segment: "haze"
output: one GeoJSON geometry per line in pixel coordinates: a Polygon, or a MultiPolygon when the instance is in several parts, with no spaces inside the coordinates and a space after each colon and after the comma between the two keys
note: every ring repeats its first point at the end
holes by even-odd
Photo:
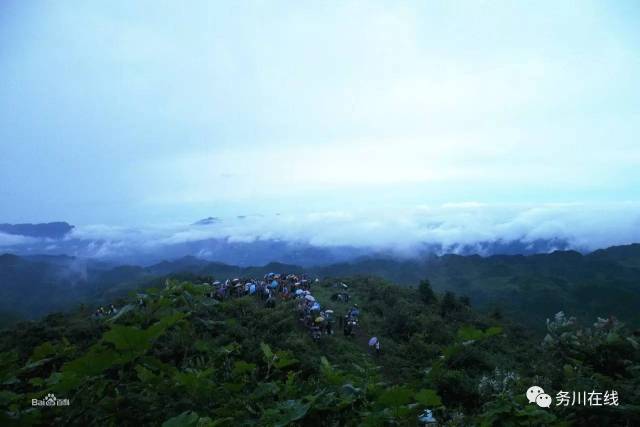
{"type": "MultiPolygon", "coordinates": [[[[151,224],[189,223],[209,215],[232,218],[238,215],[297,218],[289,222],[278,221],[271,235],[337,244],[397,241],[434,240],[429,221],[447,221],[446,206],[485,207],[471,217],[491,215],[491,220],[468,223],[456,212],[455,222],[466,225],[458,238],[465,241],[514,233],[511,224],[533,219],[517,236],[537,232],[548,239],[573,227],[588,248],[634,240],[640,219],[640,143],[640,54],[639,6],[637,2],[310,2],[191,2],[187,5],[162,1],[58,2],[3,1],[0,7],[0,220],[8,222],[42,222],[61,219],[79,225],[147,226],[151,224]],[[383,227],[333,228],[336,213],[356,224],[383,222],[383,227]],[[551,216],[556,206],[563,206],[560,220],[551,216]],[[428,206],[437,208],[437,219],[430,219],[428,206]],[[534,221],[542,210],[545,223],[534,221]]],[[[269,235],[265,222],[236,234],[269,235]]]]}

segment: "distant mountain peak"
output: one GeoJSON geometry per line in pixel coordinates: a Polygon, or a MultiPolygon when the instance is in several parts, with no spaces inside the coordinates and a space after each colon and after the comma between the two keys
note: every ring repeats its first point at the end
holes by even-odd
{"type": "Polygon", "coordinates": [[[195,222],[191,225],[210,225],[214,224],[219,223],[223,220],[217,217],[210,217],[212,216],[205,218],[195,222]]]}
{"type": "Polygon", "coordinates": [[[43,238],[60,239],[72,231],[74,227],[66,222],[51,222],[49,223],[41,223],[33,224],[29,223],[17,224],[7,224],[9,223],[0,224],[0,232],[13,235],[18,235],[30,237],[43,238]]]}

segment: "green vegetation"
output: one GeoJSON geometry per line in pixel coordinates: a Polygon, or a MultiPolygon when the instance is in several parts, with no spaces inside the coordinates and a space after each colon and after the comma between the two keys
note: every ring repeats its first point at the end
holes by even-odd
{"type": "Polygon", "coordinates": [[[401,285],[415,286],[427,276],[434,291],[441,292],[449,291],[468,297],[473,306],[485,312],[501,312],[540,333],[544,332],[545,319],[560,311],[570,313],[583,322],[591,322],[597,317],[606,317],[613,315],[633,326],[640,327],[640,243],[601,250],[585,255],[571,251],[560,251],[552,253],[527,256],[493,256],[489,257],[448,255],[417,260],[366,259],[350,263],[337,264],[312,270],[316,275],[334,277],[359,275],[375,275],[401,285]]]}
{"type": "MultiPolygon", "coordinates": [[[[451,292],[447,304],[455,300],[484,312],[507,316],[543,335],[545,320],[560,311],[570,313],[586,324],[598,317],[615,316],[632,326],[640,327],[640,244],[608,248],[586,255],[570,251],[528,256],[493,256],[489,257],[448,255],[403,261],[393,259],[367,258],[352,262],[307,268],[307,273],[320,277],[380,277],[396,284],[417,287],[427,276],[429,280],[422,289],[420,299],[431,299],[428,287],[439,293],[451,292]]],[[[160,286],[167,274],[196,282],[201,277],[261,277],[269,271],[300,271],[300,267],[273,263],[260,267],[239,267],[188,257],[147,267],[103,265],[95,261],[80,260],[70,257],[20,257],[12,255],[0,255],[0,326],[11,324],[22,318],[37,318],[54,311],[66,310],[82,303],[95,305],[109,303],[139,287],[160,286]]]]}
{"type": "MultiPolygon", "coordinates": [[[[343,337],[340,331],[315,343],[299,321],[294,301],[281,302],[269,310],[258,297],[247,296],[222,302],[208,298],[208,285],[171,279],[165,285],[147,290],[146,306],[138,306],[134,298],[123,301],[118,315],[102,319],[91,318],[92,309],[80,309],[68,314],[55,314],[36,322],[24,322],[0,335],[0,425],[119,425],[210,426],[260,425],[349,426],[416,425],[418,414],[429,407],[443,426],[631,425],[639,418],[640,384],[640,355],[638,341],[619,322],[599,320],[595,326],[585,329],[576,321],[560,315],[548,324],[548,336],[542,340],[510,322],[476,312],[463,300],[451,294],[428,296],[425,285],[415,289],[395,286],[376,278],[342,279],[361,311],[361,321],[355,337],[343,337]],[[618,390],[621,405],[596,408],[576,407],[542,409],[527,402],[524,391],[535,383],[554,395],[559,390],[618,390]],[[30,399],[43,399],[48,393],[71,400],[69,406],[32,408],[30,399]],[[381,339],[382,354],[372,354],[366,343],[373,335],[381,339]]],[[[329,300],[336,289],[334,280],[313,284],[313,293],[322,305],[344,315],[349,305],[329,300]]]]}

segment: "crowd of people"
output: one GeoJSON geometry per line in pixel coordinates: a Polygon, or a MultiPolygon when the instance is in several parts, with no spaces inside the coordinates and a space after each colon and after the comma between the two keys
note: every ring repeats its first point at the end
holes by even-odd
{"type": "Polygon", "coordinates": [[[254,295],[264,300],[267,307],[275,305],[278,298],[286,301],[297,297],[304,293],[308,293],[311,285],[311,280],[305,275],[267,273],[262,280],[237,278],[225,280],[224,282],[214,281],[211,285],[210,297],[223,301],[229,298],[240,297],[247,295],[254,295]]]}
{"type": "MultiPolygon", "coordinates": [[[[266,307],[275,307],[277,300],[286,301],[293,300],[297,301],[296,307],[300,321],[309,331],[314,340],[318,340],[324,335],[333,335],[335,331],[335,324],[337,319],[345,336],[353,336],[358,325],[358,320],[360,312],[357,304],[352,305],[345,316],[337,317],[332,309],[322,307],[312,293],[312,284],[320,282],[317,278],[313,280],[304,274],[296,275],[297,274],[275,273],[271,272],[266,274],[259,280],[253,278],[249,279],[236,278],[212,282],[209,297],[222,301],[227,299],[252,295],[263,300],[266,307]]],[[[341,290],[339,301],[345,302],[349,301],[348,286],[340,282],[339,286],[341,290]]],[[[379,340],[372,346],[378,354],[380,350],[379,340]]]]}
{"type": "Polygon", "coordinates": [[[119,310],[113,305],[115,304],[110,304],[106,309],[104,306],[100,306],[94,313],[94,317],[99,318],[116,314],[119,310]]]}
{"type": "MultiPolygon", "coordinates": [[[[300,322],[308,329],[313,339],[318,340],[324,335],[333,335],[335,331],[335,324],[337,319],[345,336],[353,337],[359,324],[360,311],[357,304],[353,304],[344,316],[336,316],[333,310],[328,308],[323,308],[312,294],[312,283],[318,283],[319,279],[311,279],[305,274],[288,274],[271,272],[266,274],[259,280],[252,278],[236,278],[204,284],[210,287],[208,297],[221,301],[250,295],[262,300],[267,308],[274,308],[278,300],[283,301],[296,300],[295,306],[299,315],[300,322]]],[[[337,285],[341,291],[330,298],[335,301],[348,302],[350,298],[347,284],[341,283],[337,285]]],[[[101,307],[95,312],[95,317],[102,317],[118,313],[113,304],[107,309],[101,307]]],[[[369,347],[379,354],[380,350],[380,342],[375,336],[369,340],[369,347]]],[[[141,308],[146,305],[146,299],[144,294],[138,294],[138,304],[141,308]]]]}
{"type": "MultiPolygon", "coordinates": [[[[236,278],[227,280],[223,282],[216,281],[211,284],[212,288],[209,296],[222,301],[229,298],[253,295],[264,300],[266,307],[275,307],[277,300],[285,301],[292,300],[297,300],[296,308],[299,314],[301,323],[308,328],[313,339],[318,340],[323,335],[334,335],[336,317],[333,310],[323,308],[313,295],[311,291],[313,283],[320,282],[317,278],[312,280],[304,274],[300,275],[276,273],[268,273],[261,280],[236,278]]],[[[352,336],[358,324],[359,309],[356,304],[348,310],[347,316],[339,318],[345,336],[352,336]]],[[[348,300],[348,293],[342,292],[346,297],[340,301],[348,300]]]]}

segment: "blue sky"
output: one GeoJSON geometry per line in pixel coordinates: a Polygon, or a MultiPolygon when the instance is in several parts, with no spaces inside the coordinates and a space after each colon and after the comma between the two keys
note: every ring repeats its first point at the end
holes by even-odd
{"type": "Polygon", "coordinates": [[[640,200],[640,26],[640,2],[522,2],[396,2],[173,2],[151,1],[68,2],[58,1],[31,2],[4,0],[0,10],[0,222],[32,222],[64,220],[77,224],[139,225],[191,221],[207,216],[264,215],[355,211],[378,212],[474,202],[486,205],[587,204],[604,217],[599,207],[624,206],[625,213],[640,200]]]}

